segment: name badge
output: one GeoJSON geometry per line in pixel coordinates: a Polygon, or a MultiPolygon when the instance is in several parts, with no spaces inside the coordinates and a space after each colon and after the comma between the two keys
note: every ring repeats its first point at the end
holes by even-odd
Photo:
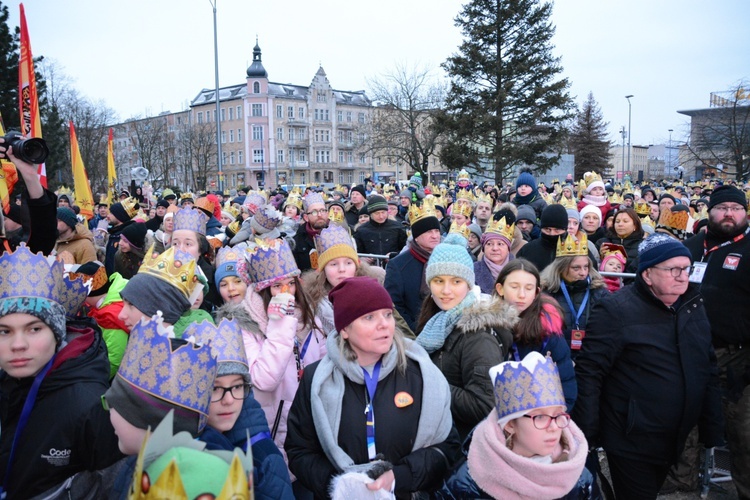
{"type": "Polygon", "coordinates": [[[585,336],[585,331],[581,330],[573,329],[571,332],[571,347],[570,345],[571,350],[580,350],[582,347],[582,343],[585,336]]]}
{"type": "Polygon", "coordinates": [[[693,270],[688,280],[693,283],[702,283],[703,278],[707,267],[707,262],[696,262],[693,267],[693,270]]]}
{"type": "Polygon", "coordinates": [[[741,254],[731,253],[726,256],[722,268],[733,271],[737,269],[741,260],[742,256],[741,254]]]}

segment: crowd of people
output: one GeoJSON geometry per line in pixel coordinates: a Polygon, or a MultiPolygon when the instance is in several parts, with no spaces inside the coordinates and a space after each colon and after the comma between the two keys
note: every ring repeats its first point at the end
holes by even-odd
{"type": "Polygon", "coordinates": [[[745,256],[749,186],[712,183],[610,184],[591,172],[578,182],[540,184],[526,169],[508,186],[477,185],[463,169],[450,184],[429,185],[416,173],[401,192],[394,183],[268,191],[243,189],[195,195],[142,186],[111,204],[99,203],[92,218],[83,218],[68,193],[55,194],[40,185],[34,167],[15,158],[7,151],[26,187],[4,215],[3,249],[0,259],[0,486],[4,498],[168,498],[174,495],[246,498],[251,488],[256,498],[464,498],[597,499],[612,488],[618,499],[655,498],[660,492],[697,488],[697,449],[729,444],[734,484],[741,499],[750,494],[750,361],[749,264],[745,256]],[[606,452],[612,486],[599,469],[599,450],[606,452]]]}

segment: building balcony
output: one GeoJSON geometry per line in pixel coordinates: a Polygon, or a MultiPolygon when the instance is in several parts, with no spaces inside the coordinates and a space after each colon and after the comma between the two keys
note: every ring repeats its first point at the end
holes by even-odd
{"type": "Polygon", "coordinates": [[[354,145],[355,145],[353,141],[338,141],[336,146],[340,149],[354,149],[354,145]]]}
{"type": "Polygon", "coordinates": [[[337,126],[338,129],[353,129],[354,127],[354,123],[352,122],[337,122],[336,126],[337,126]]]}
{"type": "Polygon", "coordinates": [[[311,164],[307,161],[302,161],[296,160],[298,161],[290,162],[289,167],[290,168],[296,168],[294,169],[301,168],[308,168],[311,164]]]}
{"type": "Polygon", "coordinates": [[[308,127],[309,123],[305,120],[300,118],[291,118],[287,119],[287,126],[300,127],[308,127]]]}
{"type": "Polygon", "coordinates": [[[310,143],[309,140],[305,139],[306,140],[298,140],[287,142],[287,146],[290,148],[308,148],[310,143]]]}

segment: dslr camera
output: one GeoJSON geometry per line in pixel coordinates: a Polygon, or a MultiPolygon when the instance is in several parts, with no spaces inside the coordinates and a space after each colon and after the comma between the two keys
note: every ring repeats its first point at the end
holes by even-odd
{"type": "MultiPolygon", "coordinates": [[[[34,164],[39,164],[44,163],[49,153],[48,147],[43,139],[39,138],[32,138],[26,139],[20,132],[9,130],[3,138],[5,142],[1,145],[6,148],[12,147],[14,155],[19,159],[27,163],[34,164]]],[[[9,160],[6,154],[2,153],[0,158],[9,160]]]]}

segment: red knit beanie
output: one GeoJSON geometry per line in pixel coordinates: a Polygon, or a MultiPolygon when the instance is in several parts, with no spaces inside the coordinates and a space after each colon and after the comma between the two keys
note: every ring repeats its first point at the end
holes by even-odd
{"type": "Polygon", "coordinates": [[[391,297],[382,285],[374,278],[362,276],[349,278],[341,282],[329,292],[329,299],[333,306],[335,327],[339,332],[361,316],[382,309],[390,309],[394,307],[391,297]]]}

